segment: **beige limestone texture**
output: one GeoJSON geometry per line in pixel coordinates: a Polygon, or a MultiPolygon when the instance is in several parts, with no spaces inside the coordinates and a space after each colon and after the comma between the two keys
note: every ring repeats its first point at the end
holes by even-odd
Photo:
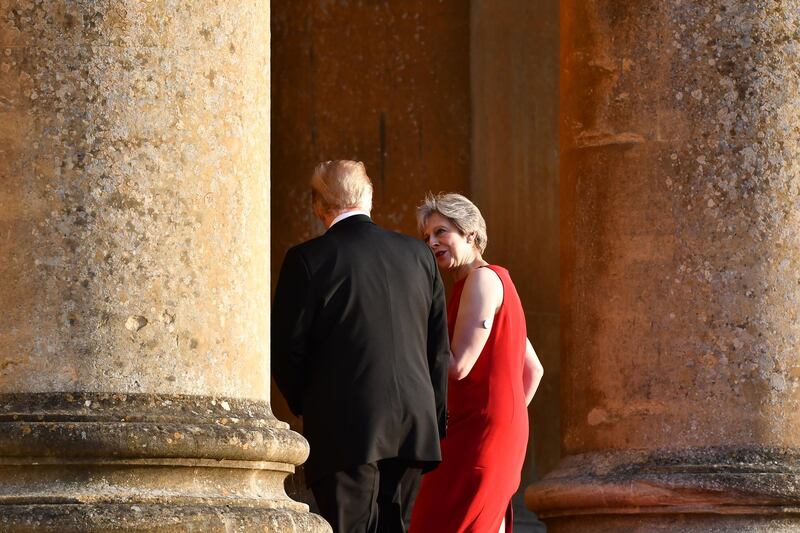
{"type": "Polygon", "coordinates": [[[0,0],[0,309],[0,488],[0,523],[4,532],[200,531],[218,532],[330,532],[321,518],[285,495],[284,478],[308,456],[308,443],[272,415],[269,401],[269,262],[270,22],[268,1],[0,0]]]}
{"type": "Polygon", "coordinates": [[[798,358],[800,323],[797,319],[800,206],[797,124],[800,112],[800,64],[797,54],[800,6],[796,1],[622,2],[596,0],[561,2],[562,347],[563,448],[571,458],[547,480],[528,490],[528,504],[558,519],[554,531],[657,531],[671,527],[695,530],[713,514],[740,514],[720,521],[715,531],[769,531],[771,521],[796,524],[797,474],[792,452],[800,445],[800,362],[798,358]],[[633,465],[626,454],[637,452],[649,457],[633,465]],[[660,513],[661,521],[639,517],[640,513],[660,513]],[[664,489],[655,503],[646,496],[656,489],[664,489]],[[613,515],[604,526],[594,518],[613,515]],[[721,504],[714,495],[730,498],[721,504]]]}
{"type": "Polygon", "coordinates": [[[574,42],[567,64],[564,113],[565,202],[575,205],[566,244],[570,251],[567,287],[570,319],[566,324],[571,346],[570,378],[588,388],[570,387],[565,439],[567,452],[598,448],[668,446],[679,436],[683,445],[767,443],[797,445],[800,365],[796,353],[800,341],[796,305],[800,290],[796,273],[800,240],[798,164],[794,156],[800,137],[795,128],[800,110],[800,64],[793,53],[799,11],[773,2],[709,2],[704,5],[651,3],[625,7],[597,0],[574,7],[575,27],[565,38],[574,42]]]}
{"type": "Polygon", "coordinates": [[[0,5],[0,279],[0,306],[5,310],[0,329],[0,391],[110,390],[120,392],[198,393],[268,399],[269,213],[269,16],[267,1],[245,0],[232,5],[222,1],[43,1],[1,0],[0,5]]]}

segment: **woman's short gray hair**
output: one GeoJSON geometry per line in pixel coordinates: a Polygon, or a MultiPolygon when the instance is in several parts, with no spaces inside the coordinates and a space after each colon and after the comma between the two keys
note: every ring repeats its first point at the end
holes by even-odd
{"type": "Polygon", "coordinates": [[[463,235],[473,234],[476,246],[482,254],[486,248],[488,239],[485,220],[476,205],[463,195],[455,193],[442,193],[436,194],[428,193],[423,202],[417,209],[417,220],[420,233],[424,233],[425,225],[432,214],[436,213],[448,219],[459,231],[463,235]]]}

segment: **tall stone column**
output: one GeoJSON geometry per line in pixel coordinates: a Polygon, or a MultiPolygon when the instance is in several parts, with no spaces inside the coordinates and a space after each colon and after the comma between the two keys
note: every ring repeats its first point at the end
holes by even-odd
{"type": "Polygon", "coordinates": [[[130,0],[68,1],[0,0],[0,309],[0,522],[7,531],[324,531],[326,523],[284,494],[283,480],[309,453],[305,441],[272,415],[269,403],[269,4],[267,0],[166,2],[130,0]]]}
{"type": "Polygon", "coordinates": [[[800,453],[800,323],[798,317],[800,254],[800,56],[800,3],[793,1],[618,2],[611,0],[569,0],[562,2],[562,172],[562,443],[566,458],[551,476],[528,489],[527,503],[549,521],[550,531],[795,531],[800,525],[800,453]]]}

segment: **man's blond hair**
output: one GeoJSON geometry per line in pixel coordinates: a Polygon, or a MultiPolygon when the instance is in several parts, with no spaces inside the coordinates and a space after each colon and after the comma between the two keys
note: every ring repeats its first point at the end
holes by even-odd
{"type": "Polygon", "coordinates": [[[346,160],[335,160],[320,163],[316,168],[311,180],[312,195],[314,202],[319,201],[325,210],[334,211],[339,211],[347,209],[360,209],[370,213],[372,205],[372,185],[362,162],[346,160]]]}

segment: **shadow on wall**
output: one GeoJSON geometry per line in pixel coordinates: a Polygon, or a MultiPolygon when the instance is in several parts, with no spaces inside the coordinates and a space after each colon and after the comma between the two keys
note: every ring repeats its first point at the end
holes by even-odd
{"type": "MultiPolygon", "coordinates": [[[[488,259],[509,268],[525,306],[529,335],[545,367],[545,379],[531,407],[531,445],[522,476],[522,488],[553,467],[559,458],[558,174],[558,1],[421,0],[368,2],[363,4],[302,0],[276,0],[272,2],[272,262],[273,284],[287,248],[314,236],[317,230],[309,205],[308,179],[315,164],[321,160],[347,158],[364,160],[375,189],[373,218],[386,228],[416,235],[415,209],[427,191],[457,191],[473,198],[486,217],[489,231],[488,259]]],[[[301,431],[301,421],[293,417],[273,385],[273,408],[276,415],[301,431]]],[[[299,474],[286,484],[299,500],[311,501],[299,474]]],[[[519,506],[517,528],[525,524],[523,508],[519,506]]]]}

